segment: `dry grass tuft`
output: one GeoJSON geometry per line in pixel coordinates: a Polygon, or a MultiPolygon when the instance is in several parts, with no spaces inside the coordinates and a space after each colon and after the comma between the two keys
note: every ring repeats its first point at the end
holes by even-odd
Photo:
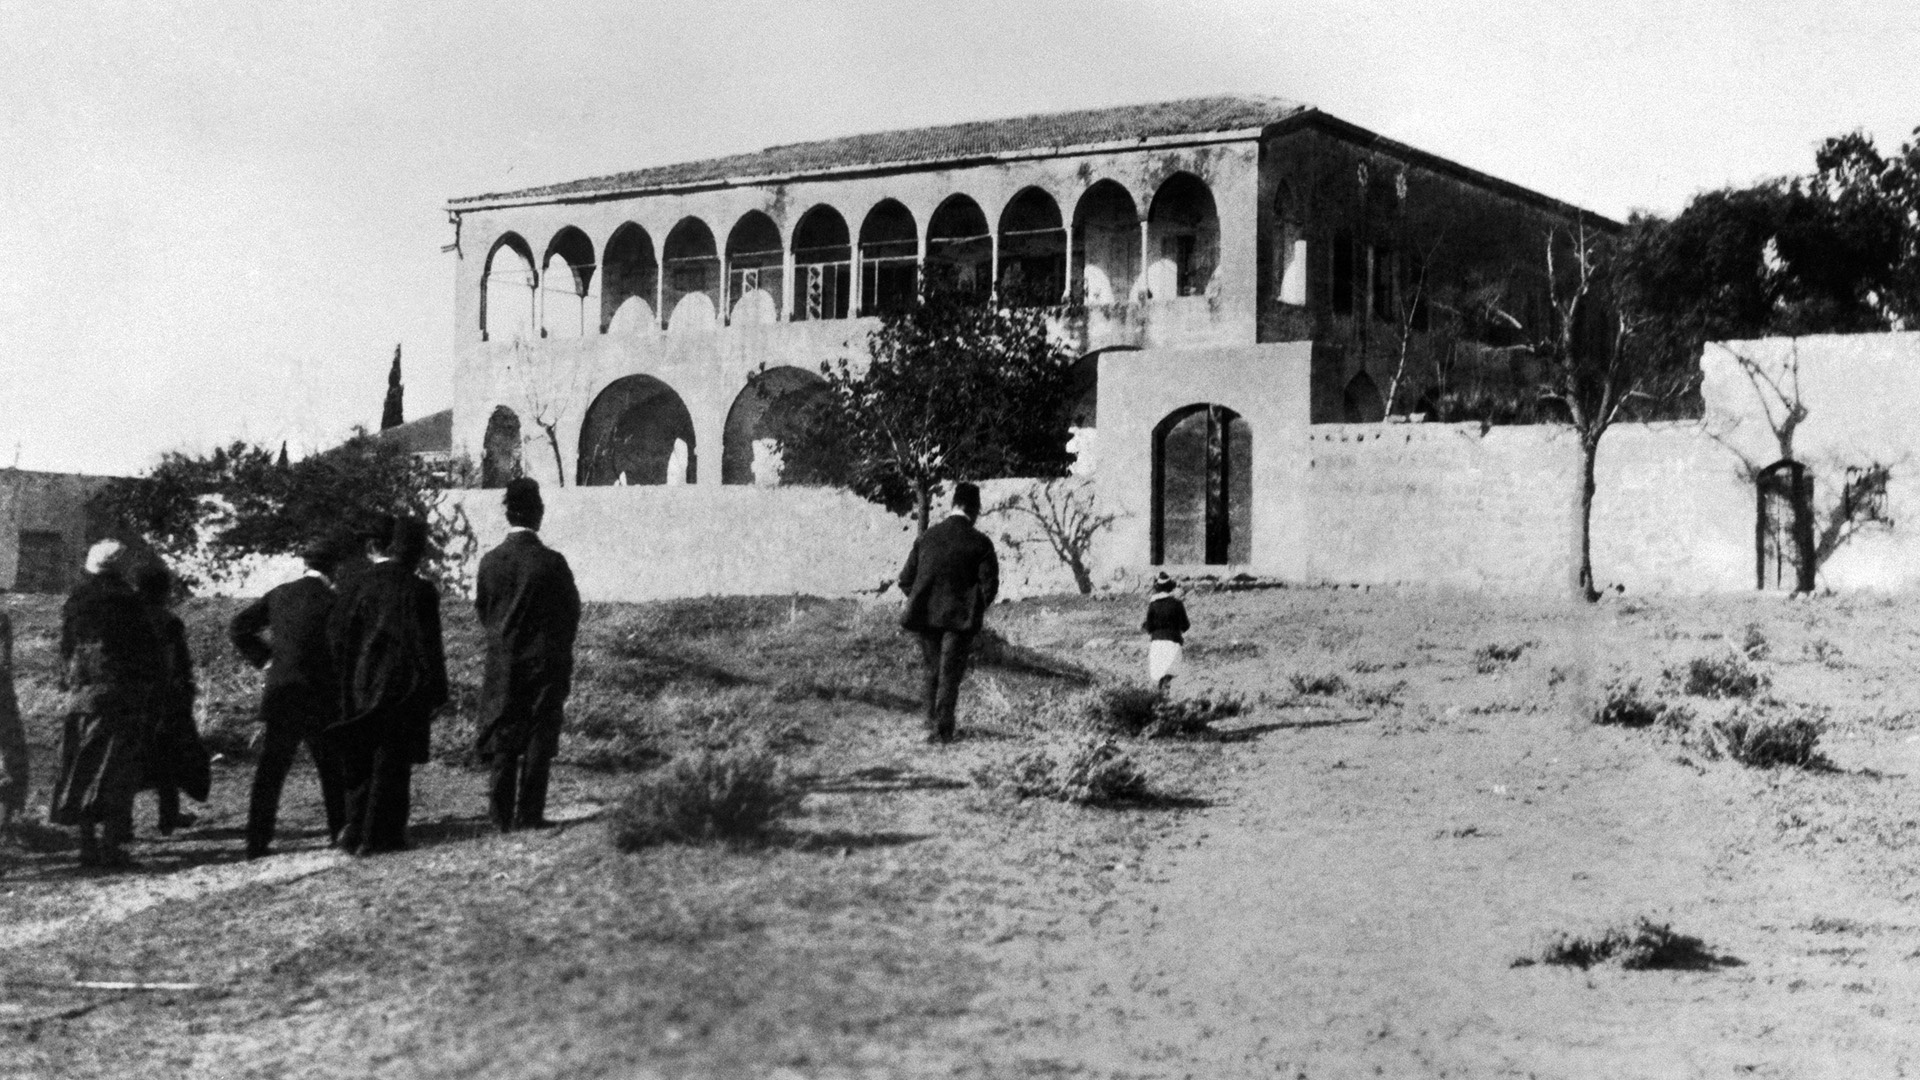
{"type": "Polygon", "coordinates": [[[1817,720],[1804,715],[1767,716],[1754,711],[1743,711],[1716,722],[1713,726],[1726,755],[1739,763],[1756,768],[1790,767],[1805,768],[1817,766],[1825,762],[1816,749],[1823,725],[1817,720]]]}
{"type": "Polygon", "coordinates": [[[1729,961],[1713,955],[1699,938],[1674,932],[1669,924],[1658,923],[1642,915],[1629,925],[1609,927],[1592,934],[1579,934],[1562,931],[1552,935],[1536,957],[1523,957],[1514,961],[1512,966],[1530,966],[1536,963],[1589,969],[1597,965],[1610,963],[1628,970],[1697,970],[1721,965],[1729,961]]]}
{"type": "Polygon", "coordinates": [[[1148,778],[1131,757],[1110,740],[1089,736],[1028,750],[1000,760],[987,762],[974,770],[973,778],[979,786],[1008,791],[1022,798],[1045,798],[1082,805],[1096,805],[1142,800],[1151,796],[1148,778]]]}
{"type": "Polygon", "coordinates": [[[1345,680],[1336,673],[1295,673],[1288,676],[1289,684],[1295,693],[1304,696],[1334,696],[1344,691],[1346,687],[1345,680]]]}
{"type": "Polygon", "coordinates": [[[746,844],[763,838],[779,820],[796,812],[804,794],[792,784],[773,755],[762,748],[704,751],[683,757],[639,781],[610,817],[611,839],[617,849],[629,852],[664,843],[715,843],[746,844]]]}
{"type": "Polygon", "coordinates": [[[1770,679],[1763,673],[1753,670],[1742,656],[1734,654],[1711,657],[1696,657],[1679,669],[1668,669],[1664,674],[1666,679],[1678,685],[1685,694],[1704,698],[1750,698],[1770,685],[1770,679]]]}

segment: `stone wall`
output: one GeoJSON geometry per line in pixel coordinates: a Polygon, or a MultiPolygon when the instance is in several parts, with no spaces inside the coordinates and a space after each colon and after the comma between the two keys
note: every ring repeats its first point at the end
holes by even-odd
{"type": "Polygon", "coordinates": [[[101,523],[90,518],[89,500],[109,479],[102,477],[5,469],[0,471],[0,590],[35,587],[50,591],[61,591],[79,574],[88,542],[103,531],[101,523]],[[57,589],[54,582],[20,581],[22,542],[46,543],[58,537],[56,560],[60,569],[57,589]]]}
{"type": "MultiPolygon", "coordinates": [[[[545,489],[544,541],[568,556],[583,596],[594,601],[639,601],[714,594],[880,595],[896,577],[915,537],[914,522],[842,491],[806,487],[702,486],[545,489]]],[[[1001,558],[1002,595],[1011,598],[1073,591],[1073,579],[1034,524],[1021,515],[1003,511],[983,516],[979,525],[994,539],[1001,558]]],[[[504,538],[506,527],[499,491],[469,490],[450,493],[450,504],[464,508],[485,551],[504,538]]],[[[1031,488],[1030,480],[1001,480],[982,485],[984,505],[991,507],[1031,488]]]]}

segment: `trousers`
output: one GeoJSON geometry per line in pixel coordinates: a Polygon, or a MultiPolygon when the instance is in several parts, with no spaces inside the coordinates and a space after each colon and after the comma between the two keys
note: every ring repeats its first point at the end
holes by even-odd
{"type": "Polygon", "coordinates": [[[552,762],[557,750],[563,717],[556,709],[550,717],[543,717],[535,724],[524,749],[519,752],[496,752],[494,756],[490,803],[490,815],[495,825],[504,831],[519,827],[537,826],[545,821],[545,808],[552,762]]]}
{"type": "Polygon", "coordinates": [[[263,854],[272,843],[284,784],[300,747],[304,745],[318,772],[329,837],[337,837],[345,822],[344,785],[338,751],[320,731],[325,715],[321,707],[298,692],[271,691],[263,701],[264,734],[250,794],[246,842],[249,854],[263,854]]]}
{"type": "Polygon", "coordinates": [[[960,684],[966,670],[974,635],[971,631],[931,629],[918,632],[921,646],[927,722],[930,736],[942,740],[951,739],[955,731],[955,716],[960,684]]]}

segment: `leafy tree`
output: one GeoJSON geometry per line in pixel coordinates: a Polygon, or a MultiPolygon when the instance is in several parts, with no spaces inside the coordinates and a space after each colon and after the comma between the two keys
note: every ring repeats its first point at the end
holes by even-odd
{"type": "Polygon", "coordinates": [[[1073,352],[1049,334],[1049,308],[996,306],[956,288],[936,284],[924,290],[919,304],[885,317],[868,342],[869,362],[858,371],[845,359],[821,366],[827,391],[776,425],[785,478],[791,482],[839,484],[897,513],[914,512],[921,530],[928,526],[933,489],[944,482],[1016,476],[1042,478],[1064,476],[1074,456],[1066,450],[1073,390],[1073,352]]]}
{"type": "Polygon", "coordinates": [[[269,449],[238,441],[200,457],[169,451],[146,476],[113,481],[101,494],[101,504],[127,528],[139,534],[170,562],[200,566],[214,582],[231,575],[247,557],[295,554],[307,540],[382,513],[411,514],[429,522],[431,566],[442,580],[455,583],[476,541],[463,514],[443,511],[443,477],[408,452],[361,430],[340,446],[290,464],[280,463],[269,449]]]}

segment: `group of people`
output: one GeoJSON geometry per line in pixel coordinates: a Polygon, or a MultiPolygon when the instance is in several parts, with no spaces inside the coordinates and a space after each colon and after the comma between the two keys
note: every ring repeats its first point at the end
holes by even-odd
{"type": "MultiPolygon", "coordinates": [[[[419,572],[429,533],[416,517],[382,517],[355,533],[318,539],[301,552],[307,571],[243,608],[230,622],[230,639],[242,657],[265,673],[258,760],[249,797],[245,852],[249,859],[270,854],[285,781],[302,746],[317,768],[328,833],[335,846],[360,855],[406,848],[413,766],[428,761],[432,720],[449,698],[438,589],[419,572]]],[[[60,650],[67,701],[48,821],[78,829],[83,864],[126,865],[135,793],[155,790],[162,834],[188,820],[179,809],[180,794],[206,800],[211,771],[193,719],[193,664],[183,624],[168,608],[175,584],[165,567],[110,540],[90,550],[84,577],[63,608],[60,650]]],[[[544,508],[537,482],[518,478],[503,493],[509,535],[480,561],[474,603],[487,640],[476,749],[491,769],[489,815],[500,831],[544,827],[549,778],[571,684],[581,602],[567,560],[539,540],[544,508]]],[[[982,506],[976,484],[956,484],[949,515],[917,538],[898,579],[905,601],[901,625],[920,639],[929,741],[953,740],[957,699],[975,639],[998,592],[998,560],[992,541],[974,525],[982,506]]],[[[26,749],[12,688],[10,627],[0,610],[0,828],[22,807],[27,785],[26,749]]],[[[1169,685],[1188,623],[1174,580],[1161,573],[1148,608],[1150,678],[1163,693],[1169,685]]]]}
{"type": "MultiPolygon", "coordinates": [[[[432,719],[450,698],[438,590],[421,572],[429,531],[419,518],[381,515],[357,530],[316,538],[301,551],[305,574],[247,605],[232,619],[228,635],[243,659],[266,672],[259,711],[258,757],[248,804],[244,854],[251,859],[271,854],[283,787],[302,746],[316,767],[330,842],[361,856],[406,848],[413,766],[428,761],[432,719]]],[[[48,822],[77,829],[82,865],[127,866],[136,792],[156,790],[163,835],[192,820],[179,811],[180,794],[205,802],[211,783],[210,759],[195,725],[193,662],[184,626],[169,607],[176,583],[160,560],[108,539],[90,549],[83,577],[63,606],[59,655],[65,702],[48,822]]],[[[568,563],[537,538],[545,510],[536,481],[521,479],[505,489],[508,537],[481,559],[474,600],[487,642],[477,750],[492,769],[488,811],[500,830],[544,827],[548,780],[570,687],[580,602],[568,563]]],[[[27,786],[26,746],[11,680],[11,625],[0,611],[0,828],[23,808],[27,786]]]]}

